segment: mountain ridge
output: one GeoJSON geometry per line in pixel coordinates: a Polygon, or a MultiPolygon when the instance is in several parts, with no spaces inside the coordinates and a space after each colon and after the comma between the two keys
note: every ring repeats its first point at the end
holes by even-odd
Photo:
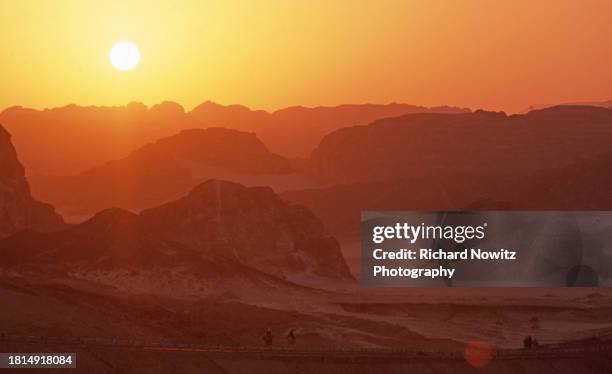
{"type": "Polygon", "coordinates": [[[421,113],[383,119],[364,126],[344,127],[325,136],[312,154],[307,167],[311,173],[326,183],[347,183],[390,180],[406,177],[434,177],[448,174],[477,173],[494,175],[507,174],[520,174],[568,166],[600,155],[612,148],[612,110],[603,108],[574,106],[562,106],[530,112],[524,115],[507,115],[502,112],[488,112],[480,111],[464,114],[443,114],[421,113]]]}
{"type": "Polygon", "coordinates": [[[252,133],[229,129],[212,127],[205,129],[186,129],[168,137],[161,138],[133,151],[124,158],[110,161],[75,175],[59,177],[31,177],[34,195],[57,206],[68,217],[84,217],[111,206],[140,211],[180,196],[200,182],[210,178],[221,178],[234,180],[242,183],[253,182],[263,183],[267,180],[273,183],[291,179],[293,168],[288,160],[268,151],[267,147],[252,133]]]}
{"type": "Polygon", "coordinates": [[[210,180],[197,186],[187,195],[175,201],[146,210],[138,214],[119,208],[105,209],[84,222],[51,232],[43,233],[34,231],[19,233],[0,240],[0,253],[3,258],[2,266],[6,268],[49,268],[71,276],[91,277],[98,276],[111,283],[117,274],[121,274],[121,282],[129,284],[130,274],[158,274],[171,283],[170,274],[181,273],[182,277],[212,283],[221,290],[250,285],[250,280],[265,284],[271,281],[281,284],[296,279],[320,277],[348,281],[352,278],[340,251],[339,244],[326,230],[318,219],[306,208],[286,202],[267,187],[246,187],[236,183],[216,180],[210,180]]]}
{"type": "Polygon", "coordinates": [[[469,110],[455,107],[436,107],[430,108],[405,104],[359,104],[330,107],[292,107],[270,112],[255,110],[239,105],[222,105],[207,101],[188,111],[175,102],[168,101],[148,107],[141,103],[133,102],[123,106],[80,106],[72,104],[56,108],[39,110],[14,106],[0,112],[0,120],[13,132],[15,144],[30,175],[69,175],[78,173],[106,161],[125,157],[130,152],[146,144],[188,128],[226,127],[242,131],[255,132],[271,151],[287,157],[306,157],[325,134],[343,126],[368,123],[376,119],[407,113],[426,111],[464,112],[469,110]],[[40,150],[47,148],[50,144],[62,149],[63,153],[41,154],[40,150]],[[89,139],[86,145],[79,139],[89,139]]]}

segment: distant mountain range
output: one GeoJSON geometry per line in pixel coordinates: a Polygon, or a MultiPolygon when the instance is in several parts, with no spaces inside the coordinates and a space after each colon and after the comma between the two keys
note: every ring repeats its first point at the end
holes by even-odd
{"type": "Polygon", "coordinates": [[[532,173],[564,168],[590,160],[608,152],[612,149],[612,110],[598,107],[576,106],[563,106],[529,112],[528,114],[507,116],[503,113],[478,111],[464,114],[441,114],[427,113],[413,114],[379,120],[365,126],[354,126],[337,130],[326,136],[312,153],[308,166],[310,172],[325,182],[330,184],[380,181],[407,178],[446,178],[450,184],[454,175],[477,174],[493,177],[510,176],[515,177],[532,173]]]}
{"type": "MultiPolygon", "coordinates": [[[[224,179],[248,185],[270,185],[286,199],[309,207],[334,234],[342,238],[358,238],[359,216],[362,210],[457,210],[505,209],[534,210],[612,209],[610,172],[612,141],[612,110],[600,107],[578,106],[560,106],[518,115],[480,111],[464,113],[417,113],[376,120],[370,124],[337,129],[324,137],[307,160],[289,159],[271,152],[254,133],[221,128],[191,129],[152,142],[114,161],[108,161],[78,174],[60,177],[32,177],[34,195],[59,207],[61,212],[72,218],[88,217],[104,209],[116,207],[138,211],[178,199],[191,189],[208,179],[224,179]]],[[[232,113],[234,121],[244,123],[244,117],[269,118],[270,114],[239,107],[230,110],[208,103],[192,111],[222,122],[224,113],[232,113]]],[[[167,103],[150,109],[141,108],[142,113],[157,113],[156,121],[185,113],[174,104],[167,103]]],[[[60,219],[49,206],[33,216],[55,227],[63,225],[60,219]]],[[[42,207],[31,200],[21,167],[17,184],[32,206],[42,207]]],[[[16,225],[11,222],[12,228],[4,230],[6,236],[23,228],[45,227],[31,223],[16,225]]],[[[148,214],[146,209],[140,215],[118,214],[128,220],[140,221],[148,214]]],[[[181,219],[182,215],[174,215],[169,224],[181,219]]],[[[13,149],[11,159],[8,164],[14,165],[16,160],[13,149]]],[[[232,232],[240,232],[239,227],[232,227],[232,232]]]]}
{"type": "MultiPolygon", "coordinates": [[[[368,125],[348,127],[336,130],[325,136],[309,158],[304,160],[289,159],[270,152],[254,133],[220,128],[184,130],[141,147],[123,158],[103,163],[83,172],[69,176],[31,176],[32,192],[37,198],[52,203],[69,221],[78,222],[105,208],[116,207],[137,211],[158,205],[186,194],[194,186],[210,178],[234,181],[248,186],[267,185],[280,193],[321,188],[332,193],[334,185],[356,185],[368,189],[365,185],[391,182],[393,192],[412,191],[413,196],[425,195],[419,200],[396,196],[406,209],[417,206],[423,209],[446,206],[459,210],[476,201],[514,201],[528,207],[532,195],[542,188],[519,193],[519,180],[525,178],[528,183],[545,182],[545,175],[558,179],[568,170],[576,170],[603,157],[612,149],[612,111],[601,107],[563,106],[509,116],[503,113],[479,111],[471,113],[418,113],[377,120],[368,125]],[[452,202],[442,204],[449,196],[426,190],[412,184],[437,185],[454,195],[452,202]],[[409,183],[401,189],[394,181],[409,183]],[[516,195],[500,194],[505,189],[516,195]]],[[[373,192],[360,198],[360,207],[365,207],[383,198],[373,192]]],[[[578,205],[597,205],[575,200],[578,205]]],[[[243,108],[234,113],[252,113],[243,108]]],[[[551,201],[542,197],[541,202],[551,201]]]]}
{"type": "Polygon", "coordinates": [[[612,109],[612,100],[605,101],[595,101],[571,102],[559,104],[538,104],[529,106],[524,112],[528,112],[530,111],[549,108],[562,105],[565,106],[587,106],[602,107],[612,109]]]}
{"type": "Polygon", "coordinates": [[[182,196],[197,184],[211,178],[226,179],[251,185],[270,185],[280,190],[309,184],[296,175],[288,160],[269,151],[255,134],[222,128],[184,130],[177,134],[157,140],[134,151],[124,158],[108,162],[72,176],[30,177],[34,195],[57,206],[64,215],[72,220],[90,216],[94,213],[109,207],[119,207],[138,211],[182,196]]]}
{"type": "Polygon", "coordinates": [[[312,154],[307,170],[325,183],[324,187],[282,192],[283,198],[309,207],[340,240],[350,242],[359,240],[360,213],[364,210],[612,210],[612,110],[598,107],[568,106],[534,111],[525,115],[508,116],[502,113],[480,112],[453,115],[435,114],[416,114],[380,120],[368,125],[340,129],[326,136],[312,154]]]}
{"type": "Polygon", "coordinates": [[[134,150],[158,139],[175,134],[185,129],[216,127],[223,127],[256,133],[272,151],[288,157],[306,157],[326,134],[341,127],[367,124],[377,119],[419,112],[459,113],[469,110],[451,107],[439,107],[429,108],[404,104],[375,105],[371,104],[313,108],[297,107],[286,108],[272,113],[260,110],[254,110],[238,105],[225,106],[206,101],[187,113],[178,103],[165,102],[148,108],[144,104],[136,103],[118,107],[85,107],[73,105],[53,109],[37,110],[19,107],[11,107],[0,113],[0,121],[13,135],[13,141],[30,175],[74,175],[107,161],[125,157],[134,150]]]}

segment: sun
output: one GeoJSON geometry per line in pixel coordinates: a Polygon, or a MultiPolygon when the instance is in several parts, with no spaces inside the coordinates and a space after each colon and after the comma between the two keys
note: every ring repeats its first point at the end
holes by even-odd
{"type": "Polygon", "coordinates": [[[120,41],[115,44],[111,49],[109,55],[110,61],[113,66],[117,69],[122,71],[126,71],[131,70],[137,66],[140,60],[140,52],[138,48],[134,43],[127,41],[120,41]]]}

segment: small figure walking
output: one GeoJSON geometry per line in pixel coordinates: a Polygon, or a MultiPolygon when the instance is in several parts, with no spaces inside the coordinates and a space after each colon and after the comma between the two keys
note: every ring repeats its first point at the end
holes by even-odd
{"type": "Polygon", "coordinates": [[[287,335],[287,341],[289,345],[294,345],[296,341],[296,337],[294,333],[295,330],[293,329],[291,329],[287,335]]]}
{"type": "Polygon", "coordinates": [[[529,349],[532,347],[533,343],[533,339],[530,334],[524,338],[523,343],[524,348],[529,349]]]}
{"type": "Polygon", "coordinates": [[[262,339],[266,345],[271,345],[273,341],[273,336],[271,331],[268,327],[262,339]]]}

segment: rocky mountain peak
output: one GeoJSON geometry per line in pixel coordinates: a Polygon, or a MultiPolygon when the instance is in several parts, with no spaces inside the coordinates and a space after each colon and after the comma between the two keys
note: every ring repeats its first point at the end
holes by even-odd
{"type": "Polygon", "coordinates": [[[338,242],[326,232],[322,224],[307,208],[284,201],[268,187],[246,187],[236,183],[217,180],[209,180],[196,187],[185,197],[158,207],[144,211],[140,214],[145,232],[155,232],[165,239],[194,249],[208,256],[215,256],[232,259],[248,266],[267,273],[289,277],[293,274],[309,273],[334,277],[350,277],[348,269],[341,254],[338,242]]]}

